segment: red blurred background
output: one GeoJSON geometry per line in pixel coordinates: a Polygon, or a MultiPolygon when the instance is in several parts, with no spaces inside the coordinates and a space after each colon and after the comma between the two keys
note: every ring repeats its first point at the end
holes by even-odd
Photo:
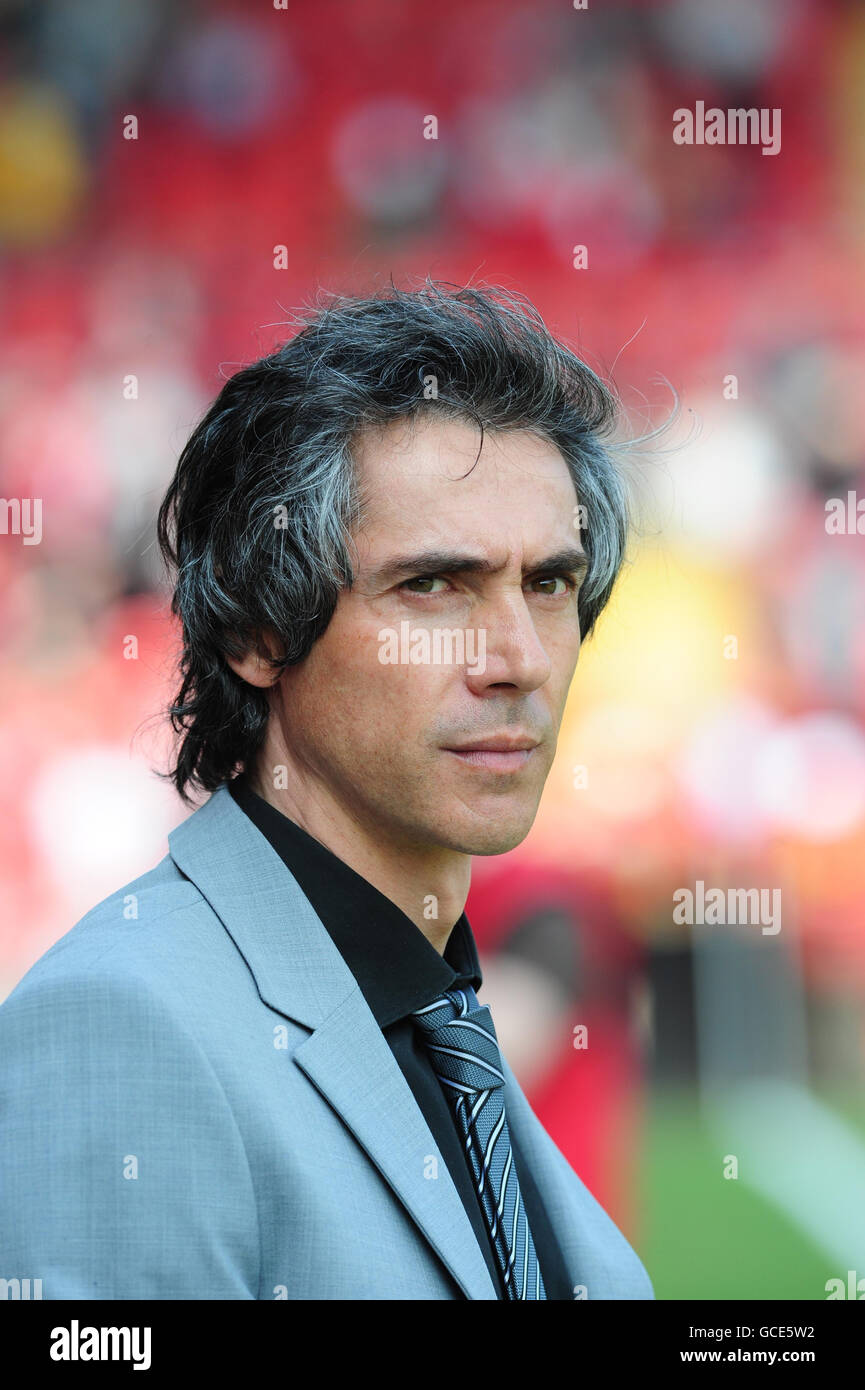
{"type": "Polygon", "coordinates": [[[554,1139],[641,1252],[660,1297],[824,1297],[824,1280],[865,1266],[865,644],[862,534],[828,531],[826,501],[865,494],[863,261],[865,9],[839,0],[695,0],[567,6],[563,0],[442,0],[431,9],[389,1],[114,5],[98,0],[38,7],[8,0],[0,15],[0,485],[4,499],[42,499],[41,535],[0,534],[0,822],[0,996],[95,901],[162,858],[166,833],[187,811],[150,770],[166,763],[167,727],[156,717],[171,695],[176,648],[154,544],[154,514],[186,436],[227,375],[293,333],[291,313],[320,287],[357,293],[421,277],[499,283],[528,294],[554,330],[618,387],[635,435],[662,425],[678,397],[678,425],[623,456],[640,501],[640,525],[615,600],[582,654],[546,795],[531,835],[512,855],[477,862],[468,910],[483,956],[486,992],[505,1050],[554,1139]],[[783,928],[694,931],[673,921],[673,892],[694,883],[782,888],[783,928]],[[782,147],[675,145],[673,111],[695,104],[780,109],[782,147]],[[721,1176],[728,1153],[742,1162],[738,1182],[721,1176]]]}

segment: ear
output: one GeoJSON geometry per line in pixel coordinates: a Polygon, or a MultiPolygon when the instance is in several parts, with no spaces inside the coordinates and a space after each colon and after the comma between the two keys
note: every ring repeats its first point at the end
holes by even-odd
{"type": "Polygon", "coordinates": [[[239,658],[225,652],[225,659],[233,671],[244,681],[258,688],[266,689],[274,685],[279,679],[282,673],[271,666],[267,658],[275,659],[281,654],[272,633],[264,632],[260,638],[260,649],[251,647],[239,658]]]}

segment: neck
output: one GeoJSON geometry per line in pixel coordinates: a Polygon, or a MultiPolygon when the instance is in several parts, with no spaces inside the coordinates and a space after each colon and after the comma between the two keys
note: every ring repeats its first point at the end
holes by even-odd
{"type": "Polygon", "coordinates": [[[470,884],[471,857],[441,846],[397,839],[377,821],[362,818],[362,813],[345,806],[322,784],[291,762],[285,749],[281,749],[278,757],[271,759],[266,749],[256,769],[249,773],[250,787],[267,802],[306,831],[392,901],[410,918],[440,955],[444,952],[453,927],[463,912],[470,884]],[[286,771],[278,788],[260,769],[280,764],[286,771]]]}

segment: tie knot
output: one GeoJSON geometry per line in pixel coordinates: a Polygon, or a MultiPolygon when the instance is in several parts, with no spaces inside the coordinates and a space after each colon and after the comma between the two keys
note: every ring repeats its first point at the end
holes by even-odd
{"type": "Polygon", "coordinates": [[[479,1004],[473,990],[469,987],[450,990],[431,1003],[413,1014],[414,1021],[421,1030],[440,1080],[445,1081],[461,1092],[479,1092],[504,1086],[504,1075],[496,1035],[489,1008],[479,1004]]]}

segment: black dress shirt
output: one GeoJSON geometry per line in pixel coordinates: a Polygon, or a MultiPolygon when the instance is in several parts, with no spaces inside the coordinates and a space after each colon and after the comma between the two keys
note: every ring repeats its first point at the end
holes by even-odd
{"type": "MultiPolygon", "coordinates": [[[[473,935],[465,913],[456,921],[442,956],[402,910],[330,850],[253,791],[243,775],[230,783],[231,795],[274,848],[297,881],[354,976],[426,1120],[470,1220],[500,1300],[505,1300],[505,1289],[451,1108],[436,1076],[420,1030],[409,1015],[459,983],[470,983],[477,992],[483,981],[473,935]]],[[[570,1281],[546,1211],[526,1163],[511,1133],[514,1161],[548,1299],[573,1299],[570,1281]]]]}

